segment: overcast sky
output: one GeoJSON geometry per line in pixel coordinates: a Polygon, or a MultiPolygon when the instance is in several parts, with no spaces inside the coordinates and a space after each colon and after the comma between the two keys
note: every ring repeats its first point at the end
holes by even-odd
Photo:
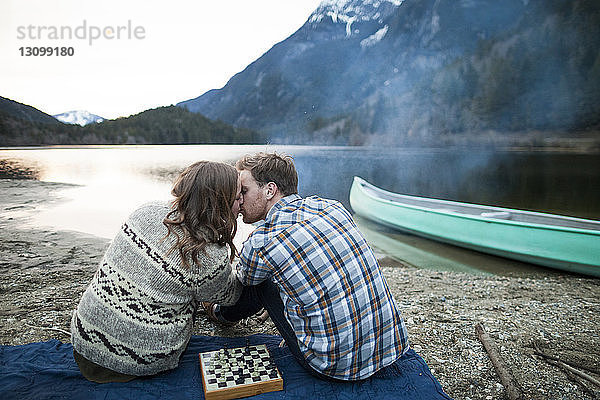
{"type": "Polygon", "coordinates": [[[229,78],[301,27],[322,0],[213,0],[92,0],[0,0],[0,96],[33,106],[51,115],[72,110],[86,110],[106,118],[126,116],[151,108],[168,105],[199,96],[208,90],[222,87],[229,78]],[[73,47],[73,56],[21,56],[20,47],[49,47],[73,47]]]}

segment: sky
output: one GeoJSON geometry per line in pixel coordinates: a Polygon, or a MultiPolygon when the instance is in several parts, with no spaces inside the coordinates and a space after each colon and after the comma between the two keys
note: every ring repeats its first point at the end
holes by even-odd
{"type": "Polygon", "coordinates": [[[194,98],[209,90],[223,87],[229,79],[278,43],[299,29],[322,0],[171,0],[0,0],[0,96],[26,104],[52,115],[73,110],[85,110],[102,117],[111,119],[194,98]],[[29,47],[31,53],[46,51],[51,56],[26,56],[29,47]]]}

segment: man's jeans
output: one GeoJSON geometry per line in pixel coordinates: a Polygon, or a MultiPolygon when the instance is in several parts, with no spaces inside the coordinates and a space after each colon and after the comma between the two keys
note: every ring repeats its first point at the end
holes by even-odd
{"type": "Polygon", "coordinates": [[[322,379],[333,381],[342,381],[337,379],[326,376],[315,370],[308,364],[300,350],[294,331],[284,315],[284,306],[279,294],[277,286],[269,280],[266,280],[260,284],[253,286],[244,286],[241,296],[235,305],[231,306],[220,306],[216,313],[218,317],[230,322],[236,322],[242,319],[247,318],[255,314],[263,308],[268,312],[269,316],[286,343],[291,353],[300,365],[310,373],[322,379]]]}

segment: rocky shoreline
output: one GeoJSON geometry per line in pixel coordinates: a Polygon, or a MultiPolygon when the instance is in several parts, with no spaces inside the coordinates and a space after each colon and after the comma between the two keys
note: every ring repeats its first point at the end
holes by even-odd
{"type": "MultiPolygon", "coordinates": [[[[391,289],[406,322],[411,345],[426,361],[446,392],[455,399],[507,399],[507,393],[475,331],[475,324],[482,323],[497,347],[501,358],[513,375],[525,399],[592,399],[600,397],[600,388],[586,381],[569,376],[560,368],[547,362],[535,353],[535,348],[576,365],[597,379],[600,375],[600,279],[539,270],[528,276],[473,275],[461,273],[420,270],[379,254],[381,264],[391,289]]],[[[68,343],[70,315],[91,278],[109,240],[75,232],[57,231],[27,227],[27,218],[38,208],[59,200],[53,194],[66,185],[27,180],[0,179],[0,269],[0,345],[17,345],[55,338],[68,343]]],[[[237,336],[258,333],[276,333],[272,323],[255,317],[230,328],[215,326],[200,315],[195,326],[195,335],[237,336]]]]}

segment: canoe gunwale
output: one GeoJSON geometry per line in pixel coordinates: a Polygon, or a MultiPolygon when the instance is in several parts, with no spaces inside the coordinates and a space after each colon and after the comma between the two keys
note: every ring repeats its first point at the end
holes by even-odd
{"type": "Polygon", "coordinates": [[[542,257],[523,252],[519,253],[516,252],[478,245],[448,238],[443,236],[425,233],[418,230],[403,227],[401,228],[394,224],[379,218],[373,217],[365,217],[385,226],[428,239],[492,255],[535,264],[551,268],[555,268],[572,272],[600,277],[600,271],[595,272],[594,265],[577,263],[572,261],[553,258],[542,257]]]}
{"type": "MultiPolygon", "coordinates": [[[[600,236],[600,230],[579,228],[556,225],[542,224],[482,216],[477,214],[468,214],[450,210],[439,210],[432,208],[403,203],[387,199],[373,195],[370,191],[377,193],[381,192],[387,195],[396,197],[401,196],[418,200],[422,199],[417,196],[402,195],[379,188],[359,177],[354,177],[354,181],[357,183],[363,194],[375,201],[390,205],[396,207],[400,207],[435,214],[479,221],[486,223],[491,223],[558,231],[569,232],[594,236],[600,236]],[[363,190],[365,186],[369,190],[363,190]]],[[[582,221],[595,223],[600,221],[588,220],[584,220],[579,218],[556,215],[531,211],[519,210],[493,206],[484,206],[485,208],[500,212],[504,212],[526,214],[537,216],[550,217],[574,221],[582,221]]],[[[477,204],[459,202],[448,200],[422,198],[426,200],[431,200],[442,205],[472,206],[476,208],[477,204]]]]}

